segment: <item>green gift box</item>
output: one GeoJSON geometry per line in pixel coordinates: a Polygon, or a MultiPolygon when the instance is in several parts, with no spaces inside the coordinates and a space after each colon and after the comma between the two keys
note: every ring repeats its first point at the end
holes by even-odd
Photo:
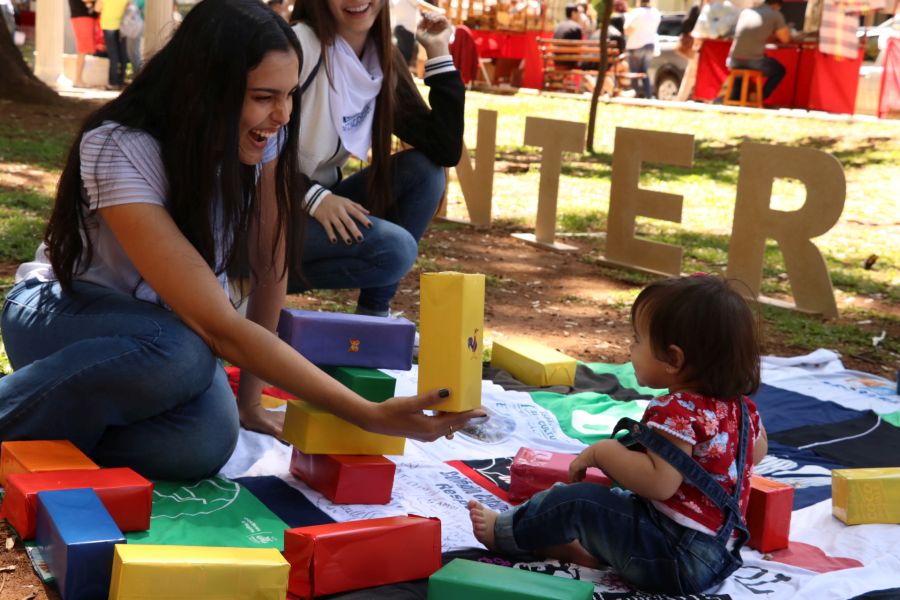
{"type": "Polygon", "coordinates": [[[376,369],[353,367],[327,367],[323,370],[338,381],[364,398],[372,402],[382,402],[394,396],[396,379],[376,369]]]}
{"type": "Polygon", "coordinates": [[[524,570],[462,559],[454,559],[429,578],[427,600],[457,600],[462,597],[468,600],[592,600],[594,585],[590,582],[567,579],[524,570]]]}

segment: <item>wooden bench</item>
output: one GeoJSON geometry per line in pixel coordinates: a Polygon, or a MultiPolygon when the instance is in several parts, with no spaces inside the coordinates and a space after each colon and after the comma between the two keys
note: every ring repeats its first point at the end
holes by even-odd
{"type": "MultiPolygon", "coordinates": [[[[592,85],[596,82],[601,58],[600,46],[598,40],[570,40],[547,38],[538,38],[537,43],[543,59],[543,89],[580,92],[584,89],[583,81],[588,75],[592,85]]],[[[614,87],[617,88],[624,82],[645,77],[645,74],[622,72],[614,68],[616,63],[624,60],[626,55],[620,55],[616,44],[611,42],[608,45],[608,72],[613,75],[614,87]]]]}

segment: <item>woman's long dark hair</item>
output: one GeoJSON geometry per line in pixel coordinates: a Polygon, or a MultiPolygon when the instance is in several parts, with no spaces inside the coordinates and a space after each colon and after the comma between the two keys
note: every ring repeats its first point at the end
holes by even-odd
{"type": "MultiPolygon", "coordinates": [[[[389,0],[382,0],[382,6],[368,37],[373,40],[383,74],[383,83],[376,100],[372,136],[372,160],[368,172],[366,187],[369,210],[376,216],[386,216],[392,208],[393,200],[391,178],[391,137],[393,132],[398,70],[390,23],[389,0]]],[[[303,22],[313,29],[320,41],[323,57],[337,35],[337,26],[328,4],[328,0],[296,0],[290,20],[303,22]]]]}
{"type": "MultiPolygon", "coordinates": [[[[239,126],[249,71],[258,66],[269,51],[293,51],[302,59],[298,40],[287,24],[258,0],[203,0],[192,9],[169,42],[151,59],[129,87],[121,95],[89,116],[72,146],[58,185],[55,205],[44,236],[53,270],[64,289],[71,290],[74,278],[90,264],[93,252],[89,236],[82,234],[90,214],[88,196],[83,187],[79,147],[83,135],[107,121],[146,132],[158,141],[168,186],[168,208],[176,225],[217,275],[246,258],[250,224],[260,208],[256,166],[242,164],[239,159],[239,126]],[[216,243],[217,231],[228,245],[217,261],[216,243]]],[[[303,191],[298,165],[299,95],[295,95],[286,139],[276,165],[277,235],[270,251],[274,265],[278,239],[285,239],[289,267],[300,264],[299,254],[302,244],[292,224],[292,197],[302,197],[303,191]]]]}

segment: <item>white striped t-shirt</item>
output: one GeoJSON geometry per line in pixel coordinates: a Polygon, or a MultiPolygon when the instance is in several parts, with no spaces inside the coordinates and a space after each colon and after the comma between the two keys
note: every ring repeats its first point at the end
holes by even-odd
{"type": "MultiPolygon", "coordinates": [[[[86,270],[77,276],[77,280],[93,283],[117,290],[142,300],[162,304],[156,292],[144,281],[96,209],[131,203],[144,203],[168,206],[168,185],[158,142],[149,134],[141,130],[128,128],[112,122],[106,122],[100,126],[84,134],[80,143],[81,177],[91,213],[87,215],[82,235],[89,237],[93,245],[93,257],[86,270]]],[[[16,274],[16,282],[28,279],[51,281],[56,279],[46,253],[46,247],[43,243],[38,247],[34,261],[21,264],[16,274]]],[[[271,137],[263,155],[262,165],[277,158],[283,135],[271,137]]],[[[227,294],[229,289],[226,274],[218,276],[227,294]]],[[[223,247],[221,230],[217,235],[217,248],[223,247]]]]}

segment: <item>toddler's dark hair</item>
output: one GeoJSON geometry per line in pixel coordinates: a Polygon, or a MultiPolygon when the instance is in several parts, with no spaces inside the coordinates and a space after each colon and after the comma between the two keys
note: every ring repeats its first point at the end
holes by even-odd
{"type": "MultiPolygon", "coordinates": [[[[754,393],[760,385],[760,340],[757,322],[746,300],[723,278],[706,275],[697,275],[667,279],[652,283],[639,294],[632,307],[631,315],[633,326],[638,318],[647,319],[650,341],[655,358],[665,361],[670,361],[669,347],[674,344],[683,350],[685,375],[698,384],[697,392],[709,396],[726,399],[754,393]]],[[[730,281],[739,285],[744,285],[734,280],[730,281]]]]}

